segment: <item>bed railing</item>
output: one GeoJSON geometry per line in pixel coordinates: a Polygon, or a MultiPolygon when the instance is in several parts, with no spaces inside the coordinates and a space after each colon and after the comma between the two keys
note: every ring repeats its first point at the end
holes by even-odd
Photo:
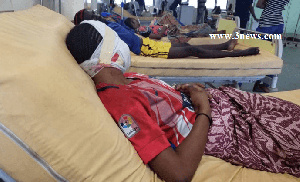
{"type": "MultiPolygon", "coordinates": [[[[277,86],[278,79],[278,75],[271,75],[264,77],[261,81],[270,85],[269,88],[272,91],[278,91],[277,86]]],[[[275,45],[275,50],[274,54],[280,58],[282,58],[283,50],[283,44],[282,37],[280,40],[280,38],[278,39],[272,39],[272,43],[274,47],[275,45]]],[[[261,34],[261,36],[269,35],[266,33],[259,32],[257,31],[251,30],[240,28],[239,29],[240,31],[244,31],[244,33],[261,34]]]]}

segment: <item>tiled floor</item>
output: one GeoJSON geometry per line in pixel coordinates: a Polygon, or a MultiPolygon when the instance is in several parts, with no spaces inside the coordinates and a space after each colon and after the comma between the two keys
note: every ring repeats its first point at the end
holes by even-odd
{"type": "Polygon", "coordinates": [[[297,46],[299,47],[291,46],[284,47],[284,50],[282,58],[284,62],[282,73],[279,75],[278,86],[279,91],[284,91],[289,90],[300,89],[300,44],[297,46]]]}
{"type": "MultiPolygon", "coordinates": [[[[284,48],[282,59],[283,59],[284,63],[281,74],[279,76],[277,85],[278,91],[286,91],[291,90],[300,89],[300,43],[297,47],[290,45],[284,48]]],[[[248,83],[250,84],[243,84],[242,88],[240,89],[251,92],[254,84],[252,83],[248,83]]]]}

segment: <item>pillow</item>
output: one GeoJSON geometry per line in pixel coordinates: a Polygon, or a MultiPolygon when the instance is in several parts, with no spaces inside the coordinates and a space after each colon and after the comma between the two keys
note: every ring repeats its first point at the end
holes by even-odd
{"type": "Polygon", "coordinates": [[[18,181],[147,181],[155,180],[155,175],[141,160],[130,143],[124,136],[106,110],[96,93],[94,84],[88,76],[77,64],[65,45],[65,36],[73,26],[65,17],[39,5],[28,10],[9,13],[0,14],[0,111],[0,122],[2,126],[2,133],[0,129],[0,168],[18,181]]]}

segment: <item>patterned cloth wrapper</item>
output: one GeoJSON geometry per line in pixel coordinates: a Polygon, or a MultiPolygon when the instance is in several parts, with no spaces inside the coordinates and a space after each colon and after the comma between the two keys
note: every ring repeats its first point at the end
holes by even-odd
{"type": "Polygon", "coordinates": [[[203,23],[203,24],[194,25],[190,25],[182,26],[180,28],[180,33],[183,34],[187,35],[189,37],[196,37],[203,36],[211,34],[215,32],[215,30],[210,27],[207,23],[203,23]]]}
{"type": "Polygon", "coordinates": [[[164,12],[164,14],[161,18],[157,19],[157,24],[160,25],[171,25],[180,26],[179,22],[176,19],[172,14],[173,13],[168,12],[164,12]]]}
{"type": "Polygon", "coordinates": [[[208,137],[208,141],[206,145],[205,154],[217,157],[236,165],[242,165],[249,168],[277,173],[288,173],[300,178],[300,106],[280,99],[247,92],[228,87],[222,87],[218,89],[208,89],[209,93],[213,96],[211,103],[213,123],[209,131],[208,137]]]}
{"type": "Polygon", "coordinates": [[[208,24],[205,23],[197,25],[188,25],[182,26],[170,12],[165,12],[163,16],[155,21],[153,24],[157,23],[159,25],[168,27],[168,33],[167,31],[168,39],[173,43],[185,43],[189,41],[191,37],[199,37],[208,36],[208,34],[213,33],[214,33],[215,30],[211,28],[208,24]]]}

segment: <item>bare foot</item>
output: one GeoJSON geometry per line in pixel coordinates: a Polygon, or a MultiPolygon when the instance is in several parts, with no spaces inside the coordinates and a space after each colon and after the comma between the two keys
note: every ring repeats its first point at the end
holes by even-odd
{"type": "Polygon", "coordinates": [[[237,45],[238,39],[230,39],[228,42],[228,46],[227,50],[230,51],[232,51],[235,47],[237,45]]]}
{"type": "Polygon", "coordinates": [[[243,53],[246,55],[244,56],[249,55],[255,55],[259,54],[259,47],[252,47],[250,48],[249,48],[245,50],[243,50],[243,53]]]}
{"type": "Polygon", "coordinates": [[[238,28],[235,28],[234,30],[230,41],[228,41],[229,44],[227,49],[228,51],[232,51],[234,49],[238,42],[238,40],[236,36],[236,33],[240,32],[238,30],[238,28]]]}

